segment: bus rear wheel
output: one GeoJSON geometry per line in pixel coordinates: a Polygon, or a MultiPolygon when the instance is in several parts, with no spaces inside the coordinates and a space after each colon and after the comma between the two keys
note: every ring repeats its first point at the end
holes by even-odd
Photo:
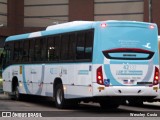
{"type": "Polygon", "coordinates": [[[65,101],[64,94],[63,85],[62,84],[58,84],[57,86],[56,84],[55,93],[54,95],[56,96],[54,96],[55,100],[55,104],[57,108],[61,109],[65,108],[66,104],[66,99],[65,101]]]}
{"type": "Polygon", "coordinates": [[[79,104],[79,101],[75,99],[65,99],[64,96],[64,92],[63,85],[61,84],[57,84],[59,85],[56,85],[54,93],[56,93],[54,95],[55,103],[56,107],[60,109],[69,108],[77,108],[79,104]]]}
{"type": "Polygon", "coordinates": [[[17,101],[21,100],[21,95],[19,91],[19,87],[17,85],[16,88],[14,92],[14,100],[18,100],[17,101]]]}

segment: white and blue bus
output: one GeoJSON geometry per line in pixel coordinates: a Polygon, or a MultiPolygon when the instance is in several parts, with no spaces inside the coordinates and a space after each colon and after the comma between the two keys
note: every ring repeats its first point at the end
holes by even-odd
{"type": "Polygon", "coordinates": [[[56,107],[63,108],[67,105],[76,104],[82,101],[91,101],[99,103],[101,107],[106,108],[114,107],[115,108],[119,106],[121,101],[125,99],[129,100],[132,102],[142,101],[152,99],[158,95],[159,83],[158,41],[157,43],[158,38],[157,25],[152,23],[129,21],[99,21],[95,22],[83,21],[76,21],[47,27],[47,30],[32,33],[12,36],[8,37],[5,42],[5,57],[3,61],[3,90],[8,93],[12,93],[17,101],[21,96],[23,94],[36,95],[53,97],[55,100],[56,107]]]}

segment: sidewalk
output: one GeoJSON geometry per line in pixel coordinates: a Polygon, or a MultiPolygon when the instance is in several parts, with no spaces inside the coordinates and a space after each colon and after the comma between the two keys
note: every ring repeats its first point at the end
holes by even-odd
{"type": "Polygon", "coordinates": [[[0,94],[0,100],[9,100],[10,98],[7,94],[1,93],[0,94]]]}

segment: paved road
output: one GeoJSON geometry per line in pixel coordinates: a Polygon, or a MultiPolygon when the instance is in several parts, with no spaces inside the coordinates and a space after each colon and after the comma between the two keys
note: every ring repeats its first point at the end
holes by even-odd
{"type": "Polygon", "coordinates": [[[149,115],[153,115],[155,118],[157,113],[158,117],[156,118],[160,117],[160,104],[159,102],[151,103],[144,103],[144,105],[140,107],[130,106],[121,105],[118,109],[114,110],[101,110],[98,104],[92,103],[86,104],[82,103],[76,108],[65,109],[61,110],[56,108],[53,101],[51,101],[51,99],[46,98],[42,99],[41,97],[36,97],[26,96],[25,100],[21,101],[14,101],[9,98],[6,95],[0,94],[0,111],[3,112],[10,111],[18,113],[25,113],[26,111],[32,113],[39,113],[43,116],[62,117],[131,117],[133,114],[140,115],[141,118],[144,114],[146,118],[148,114],[149,115]]]}

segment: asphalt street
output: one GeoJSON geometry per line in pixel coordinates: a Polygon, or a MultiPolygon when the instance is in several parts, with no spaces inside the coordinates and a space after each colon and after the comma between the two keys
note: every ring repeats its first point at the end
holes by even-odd
{"type": "Polygon", "coordinates": [[[152,118],[150,117],[159,118],[160,116],[160,104],[159,102],[149,103],[145,102],[143,106],[132,106],[122,105],[117,109],[108,109],[102,110],[99,105],[100,104],[92,103],[81,103],[78,107],[74,108],[62,109],[57,109],[55,106],[54,102],[49,98],[38,97],[30,96],[25,96],[24,100],[20,101],[16,101],[9,99],[11,98],[6,95],[2,94],[0,94],[0,111],[3,112],[9,112],[16,113],[18,114],[14,114],[13,117],[17,117],[16,115],[21,115],[19,116],[18,117],[24,117],[22,115],[33,113],[37,113],[37,117],[68,117],[66,118],[71,117],[77,118],[82,117],[88,117],[86,118],[92,117],[96,118],[109,117],[121,118],[125,117],[132,118],[137,117],[141,117],[152,118]]]}

